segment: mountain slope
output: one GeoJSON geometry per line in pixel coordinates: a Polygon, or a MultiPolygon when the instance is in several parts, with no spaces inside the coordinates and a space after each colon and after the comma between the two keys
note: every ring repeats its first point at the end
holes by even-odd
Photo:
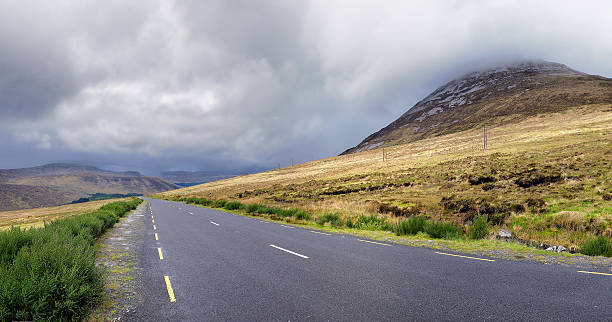
{"type": "Polygon", "coordinates": [[[612,102],[612,79],[582,73],[571,69],[564,65],[540,60],[538,61],[525,61],[502,67],[473,72],[451,81],[437,89],[388,126],[369,136],[358,145],[342,153],[347,154],[393,145],[407,143],[422,139],[490,125],[506,124],[522,120],[529,116],[546,113],[558,112],[572,106],[612,102]]]}
{"type": "Polygon", "coordinates": [[[122,194],[132,193],[147,194],[161,192],[177,188],[179,187],[161,178],[142,176],[136,172],[115,172],[103,170],[90,166],[58,163],[29,168],[0,170],[0,210],[11,210],[37,207],[62,205],[95,193],[122,194]]]}

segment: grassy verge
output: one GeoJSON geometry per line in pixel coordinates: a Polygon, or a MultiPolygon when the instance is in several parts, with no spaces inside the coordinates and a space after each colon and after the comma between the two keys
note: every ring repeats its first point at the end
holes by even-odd
{"type": "MultiPolygon", "coordinates": [[[[339,212],[328,212],[310,213],[298,208],[287,208],[268,206],[260,203],[246,204],[237,201],[215,200],[191,197],[185,199],[184,203],[199,205],[207,207],[222,209],[236,213],[282,221],[293,224],[345,230],[393,232],[396,236],[418,236],[425,239],[438,239],[458,241],[462,245],[470,242],[476,246],[478,240],[485,242],[489,235],[490,229],[486,215],[478,217],[468,224],[461,226],[449,221],[433,220],[421,215],[417,215],[410,217],[390,217],[376,214],[353,216],[348,216],[339,212]]],[[[595,239],[589,239],[580,247],[579,252],[586,255],[612,257],[612,239],[600,235],[595,239]]],[[[181,197],[166,200],[183,201],[181,197]]]]}
{"type": "Polygon", "coordinates": [[[110,203],[91,213],[71,217],[54,221],[43,228],[34,228],[26,230],[15,228],[0,233],[0,312],[0,321],[21,320],[40,320],[51,321],[80,320],[86,316],[93,305],[99,303],[103,293],[103,279],[100,271],[95,265],[95,257],[94,240],[111,227],[124,215],[137,207],[141,200],[135,198],[129,201],[110,203]]]}

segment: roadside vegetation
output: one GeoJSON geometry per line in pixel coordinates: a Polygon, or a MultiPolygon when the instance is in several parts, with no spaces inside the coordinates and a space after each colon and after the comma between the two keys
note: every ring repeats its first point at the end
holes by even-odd
{"type": "Polygon", "coordinates": [[[94,194],[90,194],[90,196],[89,197],[81,198],[77,200],[71,202],[71,204],[81,203],[100,200],[112,199],[125,198],[141,196],[142,194],[137,193],[119,194],[96,193],[95,193],[94,194]]]}
{"type": "MultiPolygon", "coordinates": [[[[158,197],[171,199],[185,192],[186,196],[259,205],[263,207],[285,209],[300,209],[312,217],[310,221],[332,226],[352,227],[356,225],[409,234],[426,234],[426,226],[432,235],[473,239],[493,239],[500,229],[512,232],[512,240],[540,248],[559,245],[572,252],[580,251],[588,240],[599,238],[612,239],[612,107],[608,104],[594,104],[571,108],[563,112],[538,115],[507,125],[491,126],[488,131],[488,149],[482,149],[482,130],[469,130],[385,148],[385,161],[380,150],[372,150],[315,161],[271,171],[228,179],[159,194],[158,197]]],[[[278,214],[269,216],[285,217],[278,214]]]]}
{"type": "Polygon", "coordinates": [[[43,321],[77,321],[86,317],[90,309],[100,301],[103,294],[103,279],[101,270],[95,266],[95,254],[94,241],[128,212],[136,208],[143,200],[133,198],[128,201],[113,202],[105,205],[93,212],[57,220],[40,228],[32,228],[25,230],[15,228],[0,232],[0,303],[0,321],[30,320],[43,321]]]}
{"type": "MultiPolygon", "coordinates": [[[[397,236],[418,235],[427,238],[454,240],[477,240],[490,238],[490,225],[487,214],[476,218],[471,222],[464,225],[459,225],[453,222],[429,219],[422,215],[417,215],[409,217],[392,217],[379,214],[361,215],[356,216],[337,212],[320,212],[310,213],[300,208],[288,208],[269,206],[260,203],[246,204],[237,201],[215,200],[204,198],[190,197],[184,199],[178,196],[173,198],[165,198],[168,200],[207,207],[221,209],[237,213],[295,224],[299,224],[323,227],[393,232],[397,236]]],[[[589,239],[576,251],[586,255],[612,257],[612,239],[604,236],[589,239]]]]}

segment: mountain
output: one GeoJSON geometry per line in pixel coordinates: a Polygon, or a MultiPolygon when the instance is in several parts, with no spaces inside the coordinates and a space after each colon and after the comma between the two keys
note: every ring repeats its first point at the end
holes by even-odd
{"type": "Polygon", "coordinates": [[[576,71],[562,64],[540,60],[518,62],[504,66],[472,72],[443,85],[415,105],[396,120],[377,132],[373,133],[356,146],[345,151],[341,154],[354,153],[392,145],[407,143],[430,137],[453,133],[486,125],[498,125],[521,121],[526,117],[540,114],[558,112],[572,106],[612,102],[612,79],[576,71]]]}
{"type": "Polygon", "coordinates": [[[178,188],[179,187],[161,178],[144,176],[135,171],[115,172],[104,170],[91,166],[61,163],[54,163],[36,167],[16,169],[0,169],[0,211],[59,205],[64,204],[99,193],[110,194],[127,194],[131,193],[146,194],[161,192],[178,188]]]}

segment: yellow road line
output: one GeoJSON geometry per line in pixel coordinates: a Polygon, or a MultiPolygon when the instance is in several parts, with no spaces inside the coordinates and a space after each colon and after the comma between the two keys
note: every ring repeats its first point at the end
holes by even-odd
{"type": "Polygon", "coordinates": [[[603,275],[612,276],[612,274],[608,273],[593,272],[587,271],[576,271],[580,273],[591,274],[603,275]]]}
{"type": "Polygon", "coordinates": [[[484,261],[494,262],[495,260],[480,258],[473,257],[460,255],[445,253],[439,252],[435,252],[435,253],[443,255],[458,257],[472,259],[484,261]]]}
{"type": "Polygon", "coordinates": [[[160,260],[163,260],[163,256],[162,253],[161,248],[158,248],[158,252],[160,260]]]}
{"type": "Polygon", "coordinates": [[[176,300],[173,289],[172,288],[171,283],[169,279],[169,276],[164,276],[164,279],[166,284],[170,302],[176,302],[176,300]]]}
{"type": "Polygon", "coordinates": [[[375,242],[366,240],[358,239],[360,241],[374,244],[387,246],[391,246],[393,245],[383,243],[375,242]]]}
{"type": "Polygon", "coordinates": [[[153,225],[155,222],[153,218],[152,221],[153,225]]]}
{"type": "Polygon", "coordinates": [[[154,225],[153,224],[153,229],[156,230],[156,226],[154,225]]]}
{"type": "Polygon", "coordinates": [[[156,232],[155,234],[155,240],[160,240],[158,239],[158,235],[156,232]]]}

